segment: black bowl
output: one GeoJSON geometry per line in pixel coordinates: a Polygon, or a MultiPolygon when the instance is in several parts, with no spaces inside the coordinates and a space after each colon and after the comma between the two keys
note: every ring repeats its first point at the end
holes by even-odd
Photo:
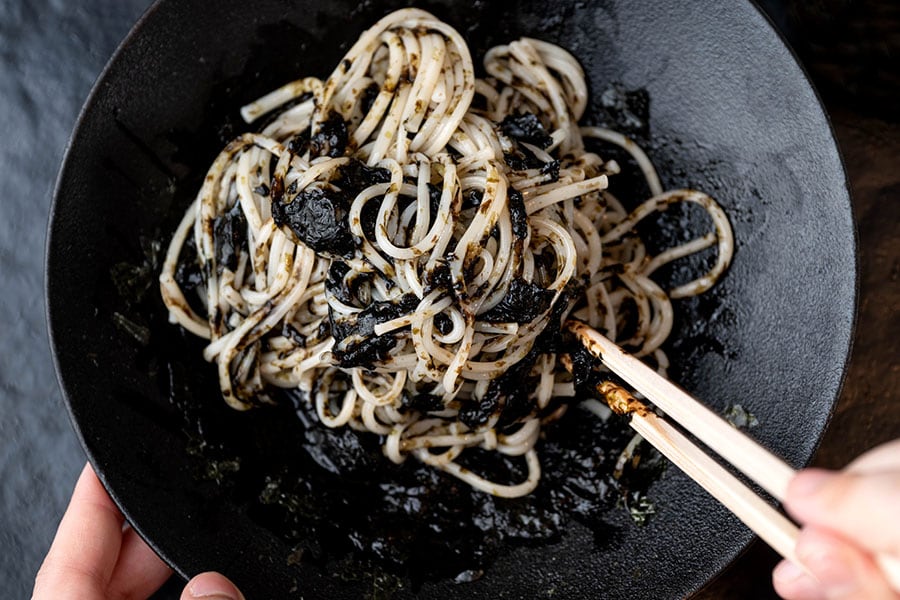
{"type": "MultiPolygon", "coordinates": [[[[372,583],[291,560],[292,545],[249,508],[278,461],[291,451],[292,422],[276,410],[235,414],[225,407],[195,342],[167,323],[156,289],[160,239],[164,244],[220,147],[241,128],[237,107],[280,84],[304,74],[326,76],[361,30],[401,2],[236,1],[161,0],[143,17],[109,63],[84,108],[59,177],[48,244],[47,285],[49,322],[60,381],[76,430],[107,489],[140,534],[184,577],[212,568],[230,575],[251,598],[314,597],[353,598],[371,594],[372,583]]],[[[751,434],[797,467],[809,460],[837,398],[850,345],[855,308],[854,229],[845,176],[829,124],[804,73],[762,15],[749,3],[608,0],[593,2],[535,1],[470,3],[435,0],[423,5],[464,32],[478,57],[489,44],[525,34],[562,44],[582,60],[592,88],[590,115],[610,117],[599,98],[612,85],[648,91],[650,102],[649,150],[667,186],[692,186],[714,194],[731,217],[738,245],[733,267],[712,294],[677,302],[678,322],[670,346],[673,378],[718,410],[739,402],[756,415],[760,423],[751,434]]],[[[623,511],[610,511],[608,521],[619,533],[598,545],[587,530],[575,525],[555,544],[507,549],[480,581],[460,586],[445,580],[423,584],[419,596],[444,598],[553,597],[659,598],[684,596],[708,581],[749,544],[751,533],[687,478],[672,468],[650,489],[660,511],[644,528],[633,526],[623,511]]]]}

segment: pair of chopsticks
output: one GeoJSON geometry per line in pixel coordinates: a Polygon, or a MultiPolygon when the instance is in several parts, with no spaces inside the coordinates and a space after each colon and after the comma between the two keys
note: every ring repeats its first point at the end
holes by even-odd
{"type": "MultiPolygon", "coordinates": [[[[591,354],[600,359],[607,367],[704,444],[764,489],[778,501],[783,502],[789,482],[796,473],[790,466],[642,362],[590,327],[578,321],[567,321],[566,326],[591,354]]],[[[671,424],[648,409],[619,387],[609,383],[598,386],[598,390],[607,400],[613,410],[621,414],[630,414],[630,426],[672,462],[726,507],[783,557],[802,567],[794,552],[799,531],[797,526],[707,454],[671,424]]],[[[900,592],[900,560],[879,554],[875,559],[887,580],[896,591],[900,592]]]]}

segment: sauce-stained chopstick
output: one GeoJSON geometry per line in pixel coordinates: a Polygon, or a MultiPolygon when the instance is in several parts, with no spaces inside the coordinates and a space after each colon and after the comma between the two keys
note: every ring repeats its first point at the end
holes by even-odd
{"type": "Polygon", "coordinates": [[[670,418],[679,424],[780,501],[784,499],[788,484],[795,472],[787,463],[767,450],[652,369],[585,324],[577,321],[568,321],[567,326],[593,355],[597,357],[613,372],[642,394],[670,418]]]}
{"type": "MultiPolygon", "coordinates": [[[[784,499],[788,485],[795,472],[789,465],[710,410],[684,391],[598,332],[581,322],[569,320],[565,325],[594,356],[671,418],[780,501],[784,499]]],[[[680,432],[620,387],[607,382],[597,386],[597,390],[615,412],[631,415],[630,425],[665,456],[730,510],[783,557],[804,568],[795,558],[794,549],[799,530],[796,526],[705,453],[680,432]]],[[[874,557],[886,579],[895,591],[900,592],[900,561],[888,555],[880,554],[874,557]]],[[[571,360],[566,365],[571,371],[571,360]]]]}

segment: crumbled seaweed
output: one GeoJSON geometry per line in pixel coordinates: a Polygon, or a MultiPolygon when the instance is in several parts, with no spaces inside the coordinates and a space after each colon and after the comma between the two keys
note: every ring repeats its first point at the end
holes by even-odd
{"type": "Polygon", "coordinates": [[[333,354],[341,367],[365,367],[385,359],[388,352],[395,346],[396,340],[393,334],[375,335],[374,330],[375,326],[399,317],[413,310],[418,303],[418,298],[412,294],[407,294],[398,301],[375,302],[359,313],[341,318],[336,318],[332,310],[329,310],[332,335],[337,342],[333,354]]]}
{"type": "Polygon", "coordinates": [[[552,143],[552,138],[546,131],[537,116],[532,113],[527,112],[519,115],[507,115],[500,124],[500,128],[504,134],[511,138],[534,145],[543,149],[549,147],[552,143]]]}
{"type": "Polygon", "coordinates": [[[236,271],[241,247],[245,244],[247,233],[247,224],[240,203],[235,202],[234,206],[226,213],[216,218],[214,225],[214,238],[217,267],[217,272],[221,273],[226,268],[232,271],[236,271]]]}
{"type": "Polygon", "coordinates": [[[366,88],[361,96],[361,107],[363,114],[367,114],[370,110],[373,104],[380,92],[380,88],[378,84],[372,81],[366,88]]]}
{"type": "Polygon", "coordinates": [[[499,409],[500,405],[499,401],[500,395],[496,393],[492,394],[489,390],[480,400],[474,398],[464,401],[458,413],[459,420],[470,428],[474,429],[481,425],[485,424],[494,413],[499,409]]]}
{"type": "Polygon", "coordinates": [[[638,527],[643,526],[655,515],[657,511],[655,503],[643,493],[639,492],[631,492],[622,496],[622,501],[633,521],[638,527]]]}
{"type": "Polygon", "coordinates": [[[497,426],[501,429],[515,423],[533,411],[534,405],[529,396],[533,386],[529,379],[529,374],[540,355],[539,351],[533,348],[523,359],[510,367],[498,377],[491,380],[483,397],[479,400],[472,399],[464,403],[459,412],[459,419],[469,427],[474,428],[486,423],[491,416],[500,410],[501,416],[497,426]]]}
{"type": "Polygon", "coordinates": [[[528,231],[527,214],[522,194],[511,186],[508,191],[508,205],[510,216],[512,231],[515,237],[522,240],[527,239],[528,231]]]}
{"type": "Polygon", "coordinates": [[[348,225],[348,215],[350,207],[350,201],[345,193],[334,189],[326,190],[320,187],[307,187],[289,203],[272,201],[272,213],[275,223],[280,226],[287,225],[302,242],[317,252],[326,252],[338,255],[344,255],[352,252],[355,247],[348,225]]]}
{"type": "Polygon", "coordinates": [[[207,459],[204,464],[203,471],[199,476],[208,481],[213,481],[219,485],[222,485],[234,475],[240,471],[240,459],[224,460],[207,459]]]}
{"type": "Polygon", "coordinates": [[[310,129],[305,129],[304,131],[292,137],[287,146],[288,151],[292,154],[297,155],[304,155],[310,148],[310,129]]]}
{"type": "Polygon", "coordinates": [[[317,339],[323,340],[332,335],[331,328],[331,323],[330,319],[323,319],[320,323],[318,328],[317,335],[317,339]]]}
{"type": "Polygon", "coordinates": [[[548,324],[535,340],[534,347],[544,353],[556,353],[561,351],[564,347],[564,343],[562,331],[562,317],[568,306],[570,296],[568,292],[562,292],[554,305],[548,320],[548,324]]]}
{"type": "Polygon", "coordinates": [[[351,270],[349,266],[338,260],[332,261],[328,271],[325,283],[326,292],[344,304],[352,305],[354,300],[352,291],[346,277],[351,270]]]}
{"type": "Polygon", "coordinates": [[[559,180],[560,162],[559,160],[553,160],[553,161],[546,163],[541,168],[541,174],[546,175],[546,182],[555,182],[559,180]]]}
{"type": "Polygon", "coordinates": [[[504,159],[508,166],[514,171],[522,171],[530,169],[542,169],[546,163],[540,160],[528,149],[519,145],[510,152],[504,153],[504,159]]]}
{"type": "Polygon", "coordinates": [[[282,336],[293,341],[296,344],[301,347],[306,347],[307,338],[297,330],[294,326],[287,322],[285,322],[282,328],[282,336]]]}
{"type": "MultiPolygon", "coordinates": [[[[348,198],[352,198],[365,189],[377,184],[390,182],[391,174],[387,169],[376,167],[369,167],[355,159],[351,159],[348,163],[340,168],[334,183],[346,193],[348,198]]],[[[361,227],[366,238],[371,239],[375,238],[375,230],[380,203],[374,201],[365,203],[360,216],[361,227]]]]}
{"type": "Polygon", "coordinates": [[[425,279],[424,294],[427,295],[436,290],[441,289],[452,293],[453,287],[449,266],[443,261],[438,261],[433,269],[425,273],[425,279]]]}
{"type": "Polygon", "coordinates": [[[463,195],[462,210],[480,207],[483,197],[483,192],[480,190],[472,188],[465,191],[463,195]]]}
{"type": "Polygon", "coordinates": [[[339,114],[332,112],[329,116],[321,125],[318,131],[310,140],[310,151],[312,157],[328,156],[334,158],[340,157],[345,153],[348,142],[348,135],[347,124],[339,114]]]}
{"type": "Polygon", "coordinates": [[[196,260],[187,260],[179,263],[175,273],[175,279],[181,289],[186,292],[194,290],[203,283],[203,278],[201,268],[199,264],[196,260]]]}
{"type": "Polygon", "coordinates": [[[505,322],[515,322],[521,324],[526,324],[536,319],[544,312],[549,309],[555,295],[554,291],[546,289],[532,282],[527,281],[520,277],[516,277],[511,280],[506,294],[498,304],[479,316],[481,320],[492,323],[505,322]]]}
{"type": "Polygon", "coordinates": [[[366,474],[377,465],[381,459],[379,450],[371,448],[372,444],[363,444],[367,440],[349,428],[341,428],[337,429],[321,427],[306,428],[304,432],[303,448],[318,465],[327,471],[340,477],[352,477],[366,474]]]}
{"type": "Polygon", "coordinates": [[[427,184],[429,195],[429,202],[431,218],[433,220],[439,209],[442,193],[442,189],[430,183],[427,184]]]}
{"type": "Polygon", "coordinates": [[[356,159],[351,159],[348,163],[340,167],[337,179],[333,182],[343,190],[355,196],[357,194],[363,190],[376,184],[390,182],[391,178],[390,171],[384,168],[367,166],[362,162],[356,159]]]}
{"type": "Polygon", "coordinates": [[[499,529],[504,532],[505,537],[526,540],[550,540],[558,537],[564,524],[563,515],[558,511],[547,511],[532,503],[523,502],[515,504],[514,510],[497,510],[498,498],[485,494],[478,499],[473,519],[478,527],[484,531],[499,529]]]}
{"type": "Polygon", "coordinates": [[[189,235],[186,239],[181,252],[181,258],[175,272],[175,279],[179,286],[183,291],[188,292],[193,290],[203,283],[203,278],[200,264],[196,249],[196,244],[193,236],[189,235]]]}
{"type": "Polygon", "coordinates": [[[451,318],[442,312],[435,315],[434,320],[434,325],[435,327],[441,335],[445,335],[449,334],[453,330],[453,326],[451,318]]]}
{"type": "Polygon", "coordinates": [[[442,397],[425,393],[421,393],[410,396],[403,396],[404,405],[414,410],[421,412],[439,411],[445,408],[442,397]]]}
{"type": "Polygon", "coordinates": [[[262,184],[253,189],[253,192],[263,197],[268,197],[270,191],[268,186],[266,184],[262,184]]]}
{"type": "Polygon", "coordinates": [[[569,349],[568,353],[571,359],[572,365],[572,374],[576,390],[578,394],[584,397],[589,397],[596,396],[595,387],[600,383],[601,376],[596,372],[594,368],[598,361],[582,344],[575,342],[569,349]]]}
{"type": "MultiPolygon", "coordinates": [[[[298,434],[290,468],[277,468],[258,485],[261,490],[250,509],[254,519],[287,540],[291,550],[288,559],[329,569],[335,578],[366,582],[374,592],[385,572],[404,578],[413,592],[428,581],[476,578],[480,570],[488,570],[495,559],[517,545],[535,546],[557,539],[574,520],[592,530],[600,543],[619,531],[607,523],[608,513],[621,493],[640,490],[632,476],[646,472],[647,462],[626,470],[622,477],[628,487],[622,489],[611,474],[619,452],[633,434],[622,419],[601,420],[574,416],[546,425],[547,439],[541,441],[542,482],[534,493],[519,499],[496,498],[472,489],[452,477],[409,460],[399,467],[379,457],[378,437],[357,434],[361,447],[327,436],[298,434]],[[369,465],[347,474],[341,463],[356,460],[369,465]],[[317,457],[310,456],[307,446],[312,444],[317,457]],[[363,452],[363,458],[353,458],[356,452],[363,452]]],[[[499,457],[491,452],[471,447],[458,459],[460,465],[493,481],[514,483],[523,480],[528,470],[522,458],[499,457]]],[[[295,404],[303,428],[324,429],[306,398],[295,404]]],[[[521,362],[516,378],[523,381],[539,353],[533,353],[521,362]]],[[[439,398],[421,397],[416,402],[437,407],[439,398]]],[[[511,433],[516,426],[498,425],[498,433],[511,433]]],[[[412,398],[404,397],[402,410],[411,410],[412,398]]],[[[637,501],[620,510],[643,509],[637,501]]]]}
{"type": "Polygon", "coordinates": [[[758,420],[754,414],[750,412],[741,404],[730,404],[724,412],[723,416],[730,424],[739,429],[747,429],[752,428],[758,425],[758,420]]]}

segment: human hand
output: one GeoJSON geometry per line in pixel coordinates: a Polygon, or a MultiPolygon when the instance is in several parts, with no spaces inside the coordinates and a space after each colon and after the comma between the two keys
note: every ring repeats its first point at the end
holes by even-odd
{"type": "MultiPolygon", "coordinates": [[[[112,501],[88,464],[78,480],[68,508],[63,517],[52,545],[36,577],[32,600],[56,600],[70,598],[81,600],[144,600],[156,591],[170,576],[172,572],[125,522],[124,517],[112,501]]],[[[204,573],[192,579],[182,593],[181,600],[243,600],[243,596],[231,582],[218,573],[204,573]]]]}
{"type": "Polygon", "coordinates": [[[788,561],[782,561],[773,572],[773,583],[778,594],[788,600],[861,600],[898,599],[899,595],[891,589],[872,556],[880,554],[900,559],[900,439],[867,452],[840,472],[812,469],[802,471],[791,481],[784,504],[786,509],[802,526],[796,548],[797,559],[808,569],[815,579],[788,561]]]}

